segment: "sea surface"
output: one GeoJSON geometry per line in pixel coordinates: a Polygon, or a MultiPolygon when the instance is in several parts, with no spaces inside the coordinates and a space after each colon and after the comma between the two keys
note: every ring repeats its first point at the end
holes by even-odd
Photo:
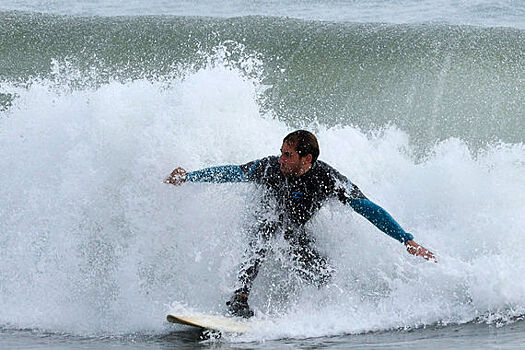
{"type": "Polygon", "coordinates": [[[185,348],[263,349],[267,348],[460,349],[519,349],[525,346],[525,31],[525,4],[521,1],[502,0],[454,1],[447,0],[263,1],[64,1],[3,0],[0,4],[0,348],[54,349],[131,348],[150,349],[185,348]],[[214,165],[239,164],[279,152],[283,136],[297,128],[311,129],[319,138],[322,159],[350,178],[367,196],[388,210],[415,239],[437,255],[437,265],[407,254],[403,246],[339,203],[327,203],[307,227],[337,271],[330,284],[320,289],[302,284],[289,266],[283,239],[275,238],[275,248],[256,281],[250,301],[262,326],[247,334],[217,336],[165,322],[166,313],[183,308],[223,314],[247,240],[246,226],[257,192],[252,184],[187,184],[177,188],[161,182],[177,165],[192,170],[214,165]]]}

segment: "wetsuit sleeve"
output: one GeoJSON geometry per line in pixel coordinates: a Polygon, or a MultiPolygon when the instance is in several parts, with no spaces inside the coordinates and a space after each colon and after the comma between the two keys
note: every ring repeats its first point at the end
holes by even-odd
{"type": "Polygon", "coordinates": [[[370,200],[361,192],[357,186],[343,176],[338,174],[336,189],[337,197],[344,203],[349,205],[358,213],[364,217],[383,232],[402,243],[406,242],[413,239],[413,235],[405,231],[388,212],[381,207],[370,200]]]}
{"type": "Polygon", "coordinates": [[[185,179],[189,182],[212,182],[216,183],[239,182],[243,182],[254,181],[256,176],[257,171],[261,162],[259,159],[242,165],[226,165],[207,168],[187,173],[185,179]]]}
{"type": "Polygon", "coordinates": [[[379,229],[388,235],[402,243],[404,243],[413,239],[413,235],[405,231],[388,212],[378,205],[366,198],[349,198],[347,202],[356,212],[363,216],[379,229]]]}
{"type": "Polygon", "coordinates": [[[187,173],[185,179],[186,181],[191,182],[214,182],[218,183],[235,182],[243,182],[248,181],[246,175],[242,170],[240,166],[236,165],[226,165],[222,166],[219,166],[207,168],[187,173]]]}

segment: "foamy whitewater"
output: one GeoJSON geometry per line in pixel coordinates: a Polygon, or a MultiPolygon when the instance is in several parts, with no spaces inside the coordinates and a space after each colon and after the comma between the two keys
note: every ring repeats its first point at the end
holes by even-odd
{"type": "MultiPolygon", "coordinates": [[[[221,312],[233,286],[238,262],[244,247],[242,222],[246,199],[254,186],[249,184],[190,184],[177,188],[161,183],[175,165],[195,169],[216,164],[238,164],[270,154],[277,154],[283,136],[291,128],[258,111],[256,97],[262,85],[231,68],[218,65],[207,67],[169,84],[141,80],[125,83],[113,82],[93,90],[64,91],[44,79],[18,91],[16,103],[2,118],[0,157],[2,210],[1,273],[1,323],[6,325],[80,334],[115,334],[145,331],[161,332],[166,326],[163,321],[172,301],[208,312],[221,312]]],[[[263,314],[278,314],[252,337],[256,338],[311,337],[438,324],[461,323],[479,319],[505,321],[525,313],[525,267],[523,229],[525,150],[523,145],[496,145],[474,157],[460,140],[448,140],[437,144],[426,159],[415,162],[406,133],[393,127],[370,137],[351,127],[325,129],[314,126],[322,146],[322,159],[338,168],[362,188],[369,196],[389,210],[420,242],[437,253],[439,264],[428,263],[405,253],[402,245],[383,234],[349,209],[335,203],[324,208],[311,224],[321,249],[332,261],[338,272],[332,285],[320,290],[284,283],[274,274],[285,274],[264,269],[256,285],[252,305],[263,314]],[[297,295],[276,303],[283,309],[275,309],[272,298],[280,298],[290,288],[295,288],[297,295]]]]}
{"type": "MultiPolygon", "coordinates": [[[[3,72],[0,89],[0,170],[0,328],[4,332],[23,330],[92,337],[118,337],[131,334],[164,335],[183,328],[166,323],[165,314],[181,308],[221,314],[234,287],[238,266],[247,242],[245,227],[256,187],[252,184],[221,184],[189,183],[177,188],[162,181],[178,165],[190,170],[221,164],[240,164],[279,152],[283,136],[301,126],[318,135],[322,159],[355,182],[370,199],[384,207],[421,244],[433,251],[439,261],[437,265],[407,254],[405,247],[381,232],[350,208],[335,202],[326,204],[308,226],[315,236],[319,250],[329,258],[337,272],[329,285],[320,289],[299,283],[280,248],[285,243],[277,238],[275,248],[257,278],[250,301],[262,326],[243,336],[224,335],[226,341],[241,342],[324,337],[478,323],[506,327],[521,322],[525,314],[525,147],[518,100],[512,109],[492,109],[491,118],[501,119],[502,129],[487,134],[485,129],[473,130],[472,137],[447,137],[446,130],[429,130],[416,117],[408,129],[394,122],[342,121],[287,118],[276,96],[280,82],[269,78],[265,68],[272,61],[238,42],[226,42],[198,52],[197,64],[175,62],[166,74],[132,76],[95,67],[87,73],[76,58],[52,60],[49,70],[18,80],[8,76],[14,71],[3,72]],[[517,112],[509,117],[516,124],[505,124],[505,111],[517,112]],[[424,129],[418,139],[417,125],[424,129]]],[[[498,97],[502,103],[525,93],[518,88],[498,97]]],[[[428,97],[438,110],[432,117],[442,117],[441,99],[428,97]]],[[[502,86],[519,85],[507,70],[502,86]]],[[[452,118],[448,125],[454,130],[464,124],[452,118]]],[[[408,97],[398,103],[419,104],[408,97]]],[[[512,71],[521,64],[511,60],[512,71]]]]}

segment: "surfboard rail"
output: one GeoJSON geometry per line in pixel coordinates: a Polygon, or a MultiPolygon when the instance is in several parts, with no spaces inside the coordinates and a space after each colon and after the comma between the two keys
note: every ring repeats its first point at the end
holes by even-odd
{"type": "Polygon", "coordinates": [[[219,315],[213,315],[198,313],[186,314],[181,315],[173,314],[168,314],[166,318],[168,322],[209,330],[230,333],[245,333],[253,329],[254,321],[249,319],[242,319],[235,317],[231,317],[219,315]]]}

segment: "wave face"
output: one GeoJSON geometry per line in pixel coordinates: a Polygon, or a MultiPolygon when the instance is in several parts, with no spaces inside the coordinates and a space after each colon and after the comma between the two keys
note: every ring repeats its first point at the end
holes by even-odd
{"type": "Polygon", "coordinates": [[[319,247],[338,271],[331,285],[319,290],[299,284],[278,247],[255,283],[252,306],[274,319],[243,340],[301,338],[476,321],[505,324],[525,314],[524,243],[525,174],[523,62],[523,31],[512,29],[438,25],[351,24],[249,16],[231,19],[176,17],[79,17],[3,12],[0,24],[1,107],[0,129],[0,327],[38,329],[84,335],[166,332],[165,313],[182,305],[209,312],[221,312],[231,292],[246,239],[245,226],[255,188],[249,184],[190,184],[177,188],[162,183],[163,178],[179,164],[190,170],[218,164],[238,164],[278,152],[283,136],[298,126],[312,129],[320,138],[321,158],[348,176],[372,199],[387,209],[419,242],[436,252],[440,263],[430,264],[407,254],[399,243],[384,235],[359,216],[336,203],[328,203],[309,225],[319,247]]]}
{"type": "MultiPolygon", "coordinates": [[[[278,118],[294,125],[315,122],[330,126],[351,125],[367,130],[393,124],[405,130],[419,146],[452,137],[460,138],[477,147],[490,142],[522,142],[525,132],[523,112],[525,108],[524,76],[525,37],[523,31],[514,29],[432,25],[345,24],[258,17],[227,19],[152,17],[86,18],[3,13],[1,24],[5,43],[0,50],[1,80],[23,82],[33,77],[60,78],[53,69],[53,62],[66,62],[76,68],[79,77],[67,77],[71,85],[102,84],[114,79],[165,78],[204,66],[219,46],[226,46],[230,55],[227,60],[240,68],[241,56],[252,56],[260,60],[259,80],[268,87],[259,97],[258,103],[264,111],[270,111],[278,118]]],[[[3,90],[1,100],[5,109],[12,99],[12,93],[3,90]]]]}

